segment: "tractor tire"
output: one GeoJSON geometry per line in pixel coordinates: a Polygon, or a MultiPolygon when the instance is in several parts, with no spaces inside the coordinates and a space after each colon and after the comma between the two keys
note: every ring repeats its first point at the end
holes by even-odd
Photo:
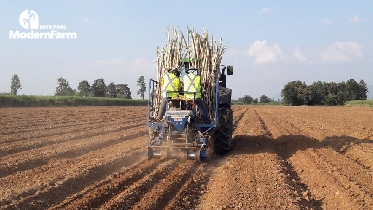
{"type": "Polygon", "coordinates": [[[213,144],[214,152],[220,155],[222,155],[226,154],[230,152],[232,148],[232,144],[233,122],[233,112],[230,105],[221,105],[219,108],[219,123],[218,127],[214,130],[214,139],[213,144]]]}

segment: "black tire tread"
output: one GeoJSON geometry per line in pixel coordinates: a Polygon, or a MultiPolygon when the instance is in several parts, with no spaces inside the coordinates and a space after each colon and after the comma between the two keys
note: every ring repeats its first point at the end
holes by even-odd
{"type": "Polygon", "coordinates": [[[229,153],[231,150],[232,145],[231,144],[232,140],[233,126],[233,112],[230,105],[222,105],[219,109],[219,125],[214,131],[214,139],[213,144],[214,152],[218,154],[223,155],[229,153]]]}

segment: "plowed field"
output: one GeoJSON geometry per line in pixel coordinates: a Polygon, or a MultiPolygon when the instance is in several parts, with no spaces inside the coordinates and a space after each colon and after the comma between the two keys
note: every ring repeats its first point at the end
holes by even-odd
{"type": "Polygon", "coordinates": [[[0,110],[0,209],[7,209],[373,209],[373,108],[317,107],[294,107],[234,106],[234,135],[232,152],[223,157],[211,154],[206,163],[199,164],[194,161],[178,159],[173,160],[159,159],[147,160],[145,153],[147,130],[145,123],[147,107],[75,107],[53,108],[4,108],[0,110]]]}

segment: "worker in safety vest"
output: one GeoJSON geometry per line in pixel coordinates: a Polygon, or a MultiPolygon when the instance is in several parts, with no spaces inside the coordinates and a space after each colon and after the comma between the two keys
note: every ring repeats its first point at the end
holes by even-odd
{"type": "Polygon", "coordinates": [[[183,83],[184,83],[183,87],[184,97],[187,99],[196,101],[198,108],[199,111],[202,116],[205,123],[210,124],[211,122],[206,109],[202,100],[201,85],[201,77],[197,69],[188,69],[190,70],[186,70],[186,74],[183,77],[183,83]]]}
{"type": "Polygon", "coordinates": [[[167,73],[162,77],[161,81],[162,95],[162,99],[160,107],[158,114],[158,119],[162,119],[165,112],[166,106],[168,99],[178,98],[180,93],[179,93],[181,88],[180,81],[180,77],[179,79],[180,74],[178,70],[176,69],[171,69],[167,71],[167,73]]]}

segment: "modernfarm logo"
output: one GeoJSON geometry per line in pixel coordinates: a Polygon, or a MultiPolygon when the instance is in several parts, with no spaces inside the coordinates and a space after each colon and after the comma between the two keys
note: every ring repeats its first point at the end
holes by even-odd
{"type": "Polygon", "coordinates": [[[77,34],[74,32],[60,32],[57,30],[67,30],[67,27],[64,25],[39,25],[39,16],[35,11],[31,10],[24,10],[19,17],[19,22],[21,26],[25,29],[30,31],[26,32],[16,31],[9,31],[9,39],[77,39],[77,34]],[[41,30],[51,30],[46,32],[41,30]]]}

